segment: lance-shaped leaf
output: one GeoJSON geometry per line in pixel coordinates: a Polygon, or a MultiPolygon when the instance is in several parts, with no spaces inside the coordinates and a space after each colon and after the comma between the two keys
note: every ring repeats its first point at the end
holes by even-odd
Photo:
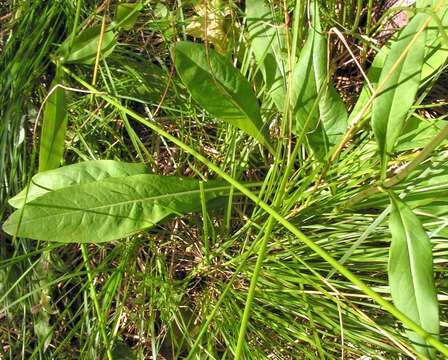
{"type": "Polygon", "coordinates": [[[387,158],[394,148],[396,142],[401,133],[406,117],[414,101],[420,82],[421,72],[424,60],[425,40],[425,36],[426,32],[419,33],[427,18],[427,14],[417,14],[400,34],[396,42],[393,44],[384,64],[379,81],[382,90],[380,94],[374,101],[372,107],[372,127],[376,138],[383,167],[385,169],[387,158]]]}
{"type": "Polygon", "coordinates": [[[145,164],[129,163],[111,160],[93,160],[66,166],[56,169],[38,173],[34,175],[28,188],[24,189],[8,201],[10,205],[16,208],[20,208],[27,202],[29,202],[51,191],[79,184],[90,183],[112,177],[121,177],[149,173],[149,169],[145,164]]]}
{"type": "MultiPolygon", "coordinates": [[[[447,46],[443,40],[437,21],[433,19],[428,26],[426,40],[424,64],[421,69],[421,79],[426,79],[435,73],[445,63],[448,56],[448,50],[447,46]]],[[[400,30],[388,43],[384,45],[376,55],[369,69],[367,76],[373,88],[376,89],[381,75],[381,71],[392,47],[393,47],[403,30],[400,30]]],[[[372,94],[367,85],[365,84],[353,109],[349,117],[349,123],[355,118],[367,102],[372,94]]],[[[436,13],[442,24],[445,28],[448,26],[448,5],[446,4],[436,13]]],[[[423,5],[417,2],[417,7],[423,5]]]]}
{"type": "MultiPolygon", "coordinates": [[[[392,208],[389,221],[392,238],[389,257],[389,281],[392,298],[396,307],[424,329],[435,337],[439,336],[439,310],[433,275],[432,250],[429,238],[418,219],[407,205],[402,202],[395,194],[390,193],[392,208]]],[[[434,349],[426,345],[424,339],[411,331],[407,330],[407,335],[414,345],[417,351],[430,358],[434,357],[435,353],[434,349]]]]}
{"type": "Polygon", "coordinates": [[[67,125],[67,106],[65,96],[65,90],[60,87],[56,87],[60,80],[58,75],[51,84],[51,93],[46,102],[44,110],[42,127],[40,140],[39,157],[39,171],[43,171],[53,169],[59,167],[63,158],[65,136],[67,125]]]}
{"type": "Polygon", "coordinates": [[[263,125],[261,118],[257,99],[252,91],[249,83],[242,75],[227,59],[210,48],[206,49],[203,45],[184,41],[176,43],[175,50],[175,65],[178,73],[191,95],[204,109],[217,118],[227,122],[240,129],[260,142],[273,152],[267,136],[267,129],[263,125]]]}
{"type": "Polygon", "coordinates": [[[266,4],[264,0],[246,0],[246,15],[250,42],[258,65],[263,75],[267,93],[273,100],[278,110],[282,112],[284,109],[284,102],[287,94],[286,87],[287,76],[286,71],[287,68],[283,51],[285,44],[285,30],[284,26],[276,24],[272,16],[272,11],[266,4]]]}
{"type": "MultiPolygon", "coordinates": [[[[144,174],[118,178],[110,178],[96,182],[72,186],[47,193],[26,204],[22,208],[15,211],[3,225],[3,230],[9,234],[38,240],[83,243],[87,242],[98,243],[122,238],[151,227],[171,215],[180,215],[195,211],[201,208],[201,191],[197,180],[189,178],[161,176],[152,174],[144,174]]],[[[210,181],[204,184],[204,196],[207,201],[223,195],[228,187],[217,181],[210,181]]]]}
{"type": "MultiPolygon", "coordinates": [[[[64,60],[65,63],[85,64],[89,65],[95,62],[101,36],[101,26],[97,25],[90,28],[84,31],[79,35],[75,39],[66,58],[64,60]]],[[[111,27],[106,27],[101,42],[101,56],[104,58],[110,55],[117,44],[116,35],[111,27]]],[[[61,46],[62,51],[68,51],[68,47],[70,43],[70,37],[61,46]]]]}
{"type": "Polygon", "coordinates": [[[323,158],[330,147],[338,142],[345,132],[347,125],[347,112],[345,106],[328,78],[327,65],[326,36],[322,33],[316,2],[311,5],[313,12],[313,22],[308,37],[300,54],[298,62],[294,67],[292,97],[295,104],[293,131],[297,136],[305,132],[311,147],[319,158],[323,158]]]}

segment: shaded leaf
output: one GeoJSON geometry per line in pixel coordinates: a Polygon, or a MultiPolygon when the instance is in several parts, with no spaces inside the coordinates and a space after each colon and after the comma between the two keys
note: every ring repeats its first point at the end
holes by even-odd
{"type": "MultiPolygon", "coordinates": [[[[68,55],[64,61],[66,63],[88,64],[93,64],[95,61],[101,34],[101,26],[97,25],[86,30],[76,37],[68,55]]],[[[106,27],[101,45],[101,54],[103,58],[109,56],[112,52],[117,43],[115,32],[110,28],[106,27]]],[[[62,46],[62,50],[68,47],[70,39],[67,39],[62,46]]]]}
{"type": "Polygon", "coordinates": [[[299,57],[298,63],[294,66],[292,97],[295,104],[293,131],[296,135],[300,135],[304,130],[306,134],[311,147],[318,157],[322,159],[330,147],[338,142],[346,131],[347,125],[347,113],[345,106],[328,78],[327,65],[326,37],[322,32],[316,3],[313,3],[313,22],[310,32],[299,57]]]}
{"type": "Polygon", "coordinates": [[[133,175],[149,173],[149,170],[145,164],[132,163],[128,163],[110,160],[94,160],[66,166],[60,168],[39,173],[33,176],[29,189],[25,188],[19,193],[8,201],[10,205],[16,208],[20,208],[27,202],[29,202],[51,191],[75,185],[89,183],[105,179],[111,177],[121,177],[133,175]]]}
{"type": "Polygon", "coordinates": [[[122,342],[117,342],[112,351],[112,356],[114,359],[127,360],[136,360],[138,359],[137,355],[126,343],[122,342]]]}
{"type": "MultiPolygon", "coordinates": [[[[438,337],[439,333],[439,313],[436,289],[434,283],[431,243],[419,220],[408,207],[395,194],[389,193],[392,207],[389,222],[392,238],[389,257],[389,281],[392,298],[396,307],[433,336],[438,337]]],[[[411,331],[407,330],[407,335],[419,352],[430,358],[434,357],[435,353],[434,349],[426,345],[424,339],[411,331]]]]}
{"type": "Polygon", "coordinates": [[[141,3],[122,3],[117,5],[115,17],[115,20],[118,26],[126,30],[132,29],[138,18],[143,7],[141,3]]]}
{"type": "Polygon", "coordinates": [[[46,102],[44,110],[42,127],[40,140],[39,157],[39,171],[43,171],[53,169],[59,167],[63,158],[64,146],[64,142],[67,125],[67,106],[65,96],[65,90],[60,87],[54,89],[61,79],[57,75],[51,85],[51,91],[53,91],[46,102]]]}
{"type": "Polygon", "coordinates": [[[272,17],[272,11],[266,4],[264,0],[246,0],[246,13],[247,23],[251,46],[254,52],[255,58],[260,69],[263,75],[267,93],[273,100],[278,110],[282,112],[284,109],[284,103],[287,94],[286,85],[287,77],[286,70],[287,68],[284,54],[282,52],[285,47],[285,31],[284,26],[277,25],[272,17]]]}
{"type": "Polygon", "coordinates": [[[227,122],[253,137],[273,152],[272,147],[269,142],[266,129],[263,125],[260,115],[257,99],[253,93],[249,83],[233,65],[225,58],[211,49],[207,49],[202,45],[184,41],[176,43],[175,50],[175,62],[176,70],[192,96],[204,109],[217,118],[227,122]]]}
{"type": "Polygon", "coordinates": [[[414,101],[420,82],[421,71],[424,60],[425,36],[426,32],[422,33],[411,47],[398,66],[394,69],[394,65],[400,57],[424,23],[427,18],[426,14],[417,14],[410,22],[401,33],[395,43],[393,44],[384,64],[379,81],[379,83],[383,83],[383,90],[374,101],[372,105],[372,126],[376,139],[384,169],[387,158],[394,148],[396,142],[403,128],[406,116],[410,109],[414,101]]]}
{"type": "MultiPolygon", "coordinates": [[[[91,183],[76,185],[50,192],[39,197],[26,204],[20,209],[13,213],[3,225],[3,230],[9,234],[39,240],[82,243],[87,242],[98,243],[122,238],[151,227],[171,215],[180,215],[195,211],[201,208],[199,181],[190,178],[172,177],[149,174],[143,174],[117,178],[111,178],[91,183]]],[[[204,184],[206,201],[223,195],[227,187],[216,181],[210,181],[204,184]]]]}

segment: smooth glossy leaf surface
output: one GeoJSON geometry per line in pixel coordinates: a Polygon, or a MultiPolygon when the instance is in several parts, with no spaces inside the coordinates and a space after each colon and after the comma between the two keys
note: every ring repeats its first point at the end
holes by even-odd
{"type": "MultiPolygon", "coordinates": [[[[64,62],[67,63],[88,64],[93,64],[95,61],[100,39],[101,30],[101,26],[97,25],[86,30],[76,37],[68,55],[64,62]]],[[[101,45],[101,54],[103,58],[109,56],[112,52],[117,43],[115,32],[110,28],[106,28],[103,37],[101,45]]],[[[62,45],[62,48],[66,48],[69,43],[69,39],[62,45]]]]}
{"type": "Polygon", "coordinates": [[[246,15],[250,42],[258,65],[263,75],[267,94],[272,98],[279,112],[284,111],[284,102],[287,96],[286,83],[287,80],[285,56],[283,52],[285,47],[285,30],[284,26],[276,24],[272,16],[272,10],[267,5],[264,0],[246,0],[246,15]]]}
{"type": "Polygon", "coordinates": [[[74,185],[90,183],[112,177],[122,177],[140,174],[145,174],[149,173],[148,167],[144,164],[132,163],[128,163],[110,160],[95,160],[93,161],[88,161],[66,166],[60,168],[39,173],[33,176],[29,189],[26,188],[9,200],[9,204],[16,208],[20,208],[27,202],[29,202],[49,192],[74,185]]]}
{"type": "Polygon", "coordinates": [[[327,67],[326,39],[322,31],[316,4],[313,2],[313,22],[308,37],[300,54],[299,61],[294,67],[292,97],[295,104],[293,132],[298,136],[305,130],[311,147],[319,158],[323,158],[330,147],[338,142],[345,132],[347,125],[347,113],[345,106],[328,78],[327,67]]]}
{"type": "Polygon", "coordinates": [[[210,48],[206,49],[203,45],[184,41],[176,43],[175,50],[175,65],[178,73],[194,100],[198,102],[204,109],[217,118],[227,122],[240,129],[260,142],[273,152],[267,136],[267,128],[263,126],[261,118],[257,99],[252,91],[249,83],[233,65],[227,59],[210,48]]]}
{"type": "MultiPolygon", "coordinates": [[[[431,243],[419,220],[409,208],[395,195],[390,193],[392,209],[390,215],[389,224],[392,236],[389,259],[389,279],[390,289],[393,301],[397,308],[428,332],[437,337],[439,333],[439,312],[437,296],[434,284],[431,243]]],[[[434,357],[435,353],[434,349],[426,345],[424,339],[411,331],[407,331],[407,335],[419,352],[430,358],[434,357]]]]}
{"type": "Polygon", "coordinates": [[[395,67],[396,62],[400,59],[405,50],[422,27],[427,18],[427,14],[417,14],[401,33],[397,41],[393,44],[384,64],[379,81],[383,86],[383,90],[374,101],[372,107],[372,126],[376,139],[384,168],[387,158],[394,148],[396,142],[402,130],[406,116],[410,109],[414,101],[420,82],[421,72],[424,60],[425,38],[426,32],[421,33],[413,44],[400,63],[395,67]]]}
{"type": "MultiPolygon", "coordinates": [[[[199,181],[189,178],[161,176],[152,174],[144,174],[118,178],[111,178],[86,184],[76,185],[47,193],[26,204],[20,209],[16,210],[3,225],[3,230],[9,234],[32,239],[50,241],[83,243],[88,242],[98,243],[122,238],[153,226],[170,215],[180,215],[195,211],[201,208],[199,181]]],[[[228,186],[223,186],[222,182],[210,181],[204,184],[206,201],[223,195],[228,186]]]]}
{"type": "Polygon", "coordinates": [[[53,169],[59,167],[63,158],[65,136],[67,125],[67,106],[65,96],[65,91],[62,87],[53,88],[60,82],[60,78],[56,77],[54,81],[52,82],[50,91],[52,91],[46,102],[44,110],[42,127],[40,140],[39,157],[39,171],[43,171],[53,169]]]}
{"type": "Polygon", "coordinates": [[[141,3],[122,3],[117,5],[115,17],[115,20],[120,27],[126,30],[132,29],[138,18],[140,14],[140,12],[143,7],[141,3]]]}

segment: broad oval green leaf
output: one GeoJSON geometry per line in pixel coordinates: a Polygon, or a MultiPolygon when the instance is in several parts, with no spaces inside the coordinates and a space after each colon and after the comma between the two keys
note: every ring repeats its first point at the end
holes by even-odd
{"type": "Polygon", "coordinates": [[[39,171],[43,171],[53,169],[59,167],[63,159],[65,135],[67,126],[67,107],[64,88],[56,87],[61,79],[58,75],[51,84],[51,94],[48,98],[44,109],[43,120],[40,140],[39,157],[39,171]]]}
{"type": "Polygon", "coordinates": [[[311,147],[318,158],[323,159],[331,146],[335,145],[343,136],[347,128],[347,112],[345,106],[328,77],[327,66],[326,38],[321,29],[317,3],[313,1],[311,5],[313,12],[313,22],[307,39],[300,54],[299,59],[293,70],[293,81],[292,98],[295,105],[293,131],[297,135],[305,132],[311,147]]]}
{"type": "Polygon", "coordinates": [[[140,174],[145,174],[149,173],[149,169],[145,164],[137,163],[129,163],[111,160],[93,160],[66,166],[60,168],[39,173],[33,176],[31,183],[28,189],[26,188],[8,201],[10,205],[16,208],[21,208],[24,204],[33,200],[49,192],[74,185],[90,183],[112,177],[122,177],[140,174]]]}
{"type": "Polygon", "coordinates": [[[372,126],[378,146],[383,168],[384,171],[389,156],[394,149],[395,144],[402,131],[406,117],[413,103],[420,84],[421,71],[424,61],[426,30],[419,34],[418,37],[404,56],[399,64],[395,67],[396,62],[400,59],[405,50],[423,26],[428,17],[426,14],[416,14],[400,34],[397,40],[392,46],[390,51],[385,61],[380,77],[379,82],[383,87],[381,92],[373,102],[372,109],[372,126]]]}
{"type": "Polygon", "coordinates": [[[218,119],[225,121],[240,129],[257,140],[268,148],[273,153],[274,151],[268,139],[267,131],[262,122],[257,99],[252,91],[249,83],[242,75],[227,59],[210,48],[206,49],[203,45],[190,42],[183,41],[177,43],[175,47],[175,64],[177,72],[193,98],[206,110],[218,119]]]}
{"type": "MultiPolygon", "coordinates": [[[[430,240],[417,217],[406,204],[391,192],[390,197],[392,208],[389,221],[392,238],[389,257],[389,282],[392,298],[396,307],[433,336],[438,337],[439,333],[439,308],[433,274],[432,251],[430,240]]],[[[407,335],[414,345],[417,351],[429,358],[434,358],[435,350],[425,344],[425,340],[411,331],[407,330],[407,335]]]]}
{"type": "Polygon", "coordinates": [[[284,55],[285,41],[285,27],[275,23],[272,15],[272,11],[266,4],[264,0],[246,0],[246,16],[251,46],[254,52],[255,58],[263,75],[267,93],[272,99],[279,111],[283,112],[284,108],[284,104],[287,94],[286,86],[287,74],[287,68],[284,55]]]}
{"type": "MultiPolygon", "coordinates": [[[[201,209],[201,195],[198,181],[190,178],[162,176],[151,174],[143,174],[118,178],[110,178],[96,182],[72,186],[47,193],[33,200],[14,212],[3,225],[3,229],[7,234],[38,240],[72,243],[98,243],[126,237],[153,226],[171,215],[181,215],[201,209]]],[[[204,196],[207,201],[223,195],[228,188],[217,181],[210,181],[204,184],[204,196]]]]}
{"type": "MultiPolygon", "coordinates": [[[[96,25],[84,31],[79,35],[75,39],[68,55],[64,60],[64,63],[71,63],[91,65],[95,62],[99,44],[101,32],[101,25],[96,25]]],[[[106,27],[101,44],[101,54],[103,58],[109,56],[113,51],[117,43],[116,35],[111,27],[106,27]]],[[[63,50],[68,48],[70,41],[69,37],[62,45],[63,50]]]]}

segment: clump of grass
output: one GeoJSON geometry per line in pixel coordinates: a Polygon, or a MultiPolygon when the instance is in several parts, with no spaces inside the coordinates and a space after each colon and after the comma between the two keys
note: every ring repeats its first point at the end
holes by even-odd
{"type": "MultiPolygon", "coordinates": [[[[392,234],[386,222],[391,210],[387,193],[376,188],[381,177],[381,162],[367,113],[340,150],[339,156],[321,161],[307,132],[297,133],[287,130],[294,111],[286,104],[282,112],[266,83],[256,51],[252,48],[243,4],[207,4],[144,2],[133,28],[117,30],[118,45],[109,56],[97,57],[89,65],[57,63],[58,45],[90,26],[112,25],[117,4],[110,0],[91,8],[78,0],[77,5],[35,2],[29,11],[19,6],[10,9],[12,15],[2,31],[11,35],[3,45],[0,104],[2,157],[0,164],[3,185],[0,200],[2,218],[12,211],[5,201],[27,183],[37,168],[37,143],[41,124],[32,123],[57,68],[64,72],[67,102],[68,128],[65,137],[64,164],[100,159],[145,163],[155,174],[185,176],[205,181],[227,175],[232,183],[225,199],[211,207],[202,197],[197,213],[173,218],[125,239],[99,244],[67,244],[6,237],[2,232],[0,271],[0,343],[6,358],[106,358],[110,359],[181,358],[319,358],[416,358],[416,352],[401,323],[320,255],[284,227],[285,221],[299,229],[310,242],[320,247],[387,301],[391,299],[388,276],[389,248],[392,234]],[[204,45],[208,56],[215,50],[222,52],[246,76],[260,103],[263,122],[270,125],[269,136],[275,146],[271,154],[231,122],[222,122],[200,106],[174,67],[173,56],[175,42],[193,38],[204,45]],[[248,198],[236,185],[243,182],[259,201],[248,198]],[[219,44],[214,32],[228,35],[228,41],[219,44]],[[202,24],[193,34],[189,31],[196,22],[202,24]]],[[[365,82],[360,66],[366,73],[379,49],[385,20],[394,11],[359,1],[318,3],[322,29],[337,28],[342,36],[329,35],[328,78],[333,80],[346,108],[351,112],[365,82]]],[[[446,338],[447,291],[445,278],[447,229],[446,198],[446,142],[422,159],[410,175],[393,188],[413,208],[430,239],[433,250],[433,268],[441,319],[440,339],[446,338]]],[[[282,53],[286,75],[295,62],[312,28],[307,3],[266,1],[278,35],[287,21],[293,33],[282,53]]],[[[433,110],[440,100],[440,88],[444,89],[443,66],[419,89],[415,115],[425,119],[445,116],[433,110]]],[[[430,134],[419,143],[400,140],[401,147],[387,163],[390,176],[416,157],[416,151],[432,141],[430,134]]],[[[309,112],[312,119],[324,99],[319,91],[309,112]]],[[[293,80],[287,76],[281,81],[286,90],[293,80]]]]}

